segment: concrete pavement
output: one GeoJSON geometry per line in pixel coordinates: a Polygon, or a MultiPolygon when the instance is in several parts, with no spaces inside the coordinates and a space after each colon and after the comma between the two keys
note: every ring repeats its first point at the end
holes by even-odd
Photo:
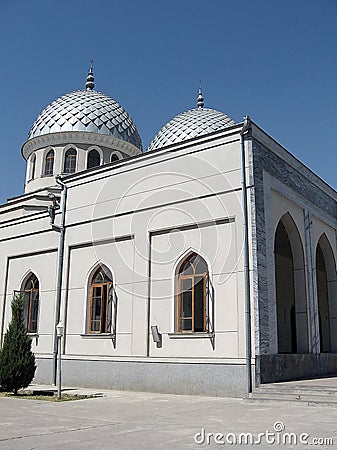
{"type": "MultiPolygon", "coordinates": [[[[274,447],[289,449],[307,449],[315,438],[320,438],[321,445],[315,445],[315,448],[337,448],[337,408],[315,407],[293,404],[268,403],[264,405],[251,403],[240,399],[231,399],[113,391],[86,390],[80,389],[78,393],[96,394],[101,393],[104,397],[59,403],[36,400],[29,400],[1,397],[0,402],[0,449],[39,449],[145,449],[189,449],[237,447],[233,442],[249,442],[244,445],[237,445],[238,448],[251,448],[270,449],[274,447]],[[286,432],[296,433],[296,440],[283,442],[286,432]],[[327,442],[326,438],[332,438],[335,443],[327,442]],[[281,444],[271,443],[273,439],[281,444]],[[239,433],[247,433],[240,438],[239,433]],[[267,440],[266,431],[270,432],[267,440]],[[300,436],[306,433],[308,437],[300,436]]],[[[76,392],[73,388],[69,392],[76,392]]]]}

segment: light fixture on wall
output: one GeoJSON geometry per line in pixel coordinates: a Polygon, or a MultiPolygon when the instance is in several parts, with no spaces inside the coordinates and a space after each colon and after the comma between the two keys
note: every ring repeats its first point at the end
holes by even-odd
{"type": "Polygon", "coordinates": [[[159,332],[158,327],[157,325],[153,325],[155,326],[151,326],[151,331],[153,339],[153,340],[156,344],[157,348],[161,348],[162,346],[162,334],[159,332]]]}

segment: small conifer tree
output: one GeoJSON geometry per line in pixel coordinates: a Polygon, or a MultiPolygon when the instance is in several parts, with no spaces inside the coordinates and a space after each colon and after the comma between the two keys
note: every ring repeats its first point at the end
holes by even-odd
{"type": "Polygon", "coordinates": [[[31,350],[31,340],[27,333],[24,322],[25,297],[21,294],[17,294],[13,296],[12,305],[12,318],[5,335],[2,349],[0,351],[0,386],[7,391],[12,391],[16,396],[19,389],[27,387],[31,382],[34,376],[36,368],[34,355],[31,350]]]}

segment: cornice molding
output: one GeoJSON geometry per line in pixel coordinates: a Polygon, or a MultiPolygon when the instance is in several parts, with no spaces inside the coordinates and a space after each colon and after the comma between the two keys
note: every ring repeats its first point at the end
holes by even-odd
{"type": "Polygon", "coordinates": [[[50,133],[33,138],[25,142],[21,150],[23,157],[27,160],[34,151],[51,146],[74,144],[82,144],[95,145],[107,147],[113,150],[118,150],[127,154],[130,156],[135,156],[142,153],[136,146],[121,139],[111,136],[97,133],[74,131],[63,131],[65,132],[50,133]]]}

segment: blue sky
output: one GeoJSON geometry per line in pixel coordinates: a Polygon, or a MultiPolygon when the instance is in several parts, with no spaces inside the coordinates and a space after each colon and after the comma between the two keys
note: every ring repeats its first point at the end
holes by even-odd
{"type": "Polygon", "coordinates": [[[247,114],[261,127],[336,189],[337,156],[336,145],[337,5],[336,0],[281,0],[242,0],[238,2],[223,0],[122,0],[57,0],[2,0],[0,22],[0,72],[1,130],[0,203],[23,192],[25,163],[21,155],[21,148],[35,119],[41,110],[54,99],[70,91],[83,88],[90,61],[93,57],[96,89],[110,95],[128,111],[138,128],[145,148],[160,127],[177,114],[195,106],[199,79],[203,80],[205,106],[221,110],[238,122],[247,114]]]}

